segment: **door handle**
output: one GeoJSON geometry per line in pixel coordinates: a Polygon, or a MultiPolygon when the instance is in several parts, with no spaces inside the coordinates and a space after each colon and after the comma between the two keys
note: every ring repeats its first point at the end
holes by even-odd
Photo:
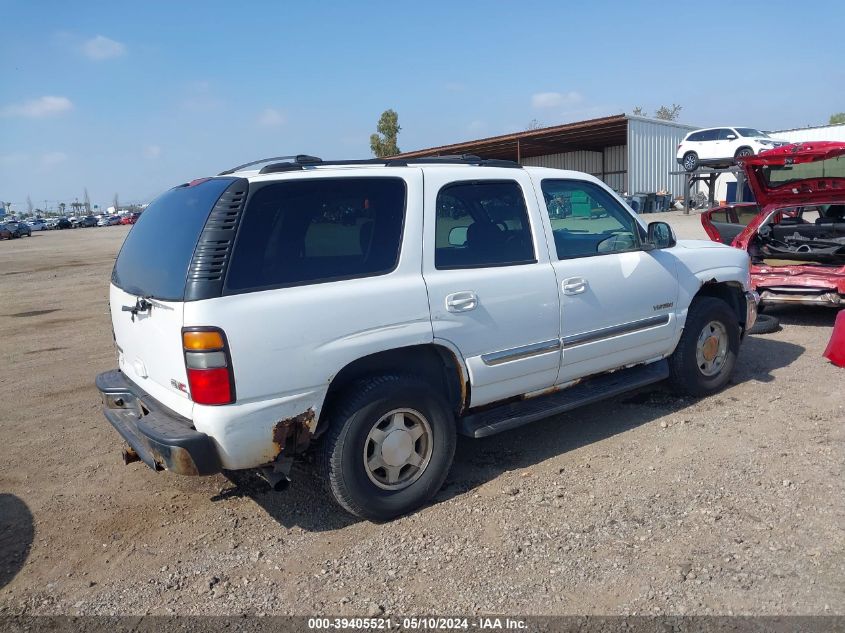
{"type": "Polygon", "coordinates": [[[583,278],[577,277],[575,278],[571,278],[565,279],[562,283],[562,290],[565,295],[576,295],[585,292],[588,286],[587,280],[583,278]]]}
{"type": "Polygon", "coordinates": [[[446,304],[446,309],[450,312],[456,313],[469,311],[475,309],[478,304],[478,299],[476,294],[471,291],[463,291],[461,292],[453,293],[446,296],[445,300],[446,304]]]}

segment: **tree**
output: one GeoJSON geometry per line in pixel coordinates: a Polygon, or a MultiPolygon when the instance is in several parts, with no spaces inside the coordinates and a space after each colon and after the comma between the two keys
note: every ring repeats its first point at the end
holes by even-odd
{"type": "Polygon", "coordinates": [[[672,121],[676,121],[682,109],[682,106],[673,103],[671,107],[662,106],[655,112],[655,118],[665,120],[672,121]]]}
{"type": "Polygon", "coordinates": [[[66,205],[64,202],[60,202],[58,205],[59,210],[61,215],[65,215],[65,211],[66,205]]]}
{"type": "Polygon", "coordinates": [[[87,188],[86,186],[84,189],[84,195],[83,202],[85,207],[86,213],[90,214],[91,210],[91,206],[90,199],[87,188]]]}
{"type": "MultiPolygon", "coordinates": [[[[683,107],[677,104],[672,104],[672,106],[662,106],[656,110],[654,117],[658,119],[673,121],[677,120],[681,110],[683,107]]],[[[649,115],[642,106],[635,106],[632,111],[633,115],[646,117],[649,115]]]]}
{"type": "Polygon", "coordinates": [[[371,149],[374,155],[379,158],[393,156],[401,152],[397,144],[397,138],[401,128],[398,122],[398,115],[393,109],[388,109],[382,113],[377,125],[377,133],[370,135],[370,143],[371,149]]]}
{"type": "Polygon", "coordinates": [[[832,125],[841,124],[845,124],[845,112],[840,112],[831,115],[829,119],[829,124],[832,125]]]}
{"type": "Polygon", "coordinates": [[[113,202],[114,212],[115,214],[119,213],[119,198],[118,193],[115,193],[114,196],[113,202]]]}
{"type": "Polygon", "coordinates": [[[539,121],[539,120],[535,118],[530,121],[526,127],[526,131],[536,130],[545,127],[545,124],[539,121]]]}
{"type": "Polygon", "coordinates": [[[32,201],[30,195],[27,195],[26,201],[27,209],[28,214],[32,214],[32,213],[34,206],[32,201]]]}

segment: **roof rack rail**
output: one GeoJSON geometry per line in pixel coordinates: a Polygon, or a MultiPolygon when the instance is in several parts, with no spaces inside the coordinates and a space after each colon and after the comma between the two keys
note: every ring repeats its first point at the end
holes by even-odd
{"type": "Polygon", "coordinates": [[[503,159],[487,159],[471,154],[463,154],[459,155],[447,155],[427,157],[409,158],[387,158],[385,164],[388,166],[404,166],[418,164],[465,164],[481,166],[512,168],[519,168],[523,167],[517,162],[503,159]]]}
{"type": "Polygon", "coordinates": [[[286,163],[296,165],[317,164],[322,162],[321,158],[304,154],[293,155],[272,157],[249,162],[227,170],[220,172],[219,176],[231,174],[251,166],[272,161],[287,161],[293,159],[295,163],[286,163]]]}
{"type": "Polygon", "coordinates": [[[302,169],[315,166],[379,165],[390,167],[402,167],[414,165],[433,164],[462,164],[491,167],[514,168],[522,168],[520,164],[514,161],[499,159],[487,159],[471,154],[434,156],[430,157],[400,158],[388,157],[383,158],[336,160],[326,161],[314,156],[300,154],[296,155],[274,157],[250,162],[220,173],[219,175],[227,175],[251,166],[272,161],[284,161],[267,165],[258,170],[260,174],[276,173],[302,169]]]}

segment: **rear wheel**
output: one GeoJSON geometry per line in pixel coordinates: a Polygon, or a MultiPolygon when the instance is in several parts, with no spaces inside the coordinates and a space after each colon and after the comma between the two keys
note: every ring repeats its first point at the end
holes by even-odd
{"type": "Polygon", "coordinates": [[[422,380],[409,376],[382,376],[358,382],[342,396],[329,414],[331,426],[322,440],[318,461],[323,475],[335,499],[342,507],[356,516],[375,521],[386,521],[417,509],[437,493],[446,478],[454,455],[456,434],[454,417],[447,404],[433,388],[422,380]]]}
{"type": "Polygon", "coordinates": [[[683,333],[676,349],[669,359],[670,371],[670,382],[676,391],[687,395],[700,396],[708,395],[722,388],[728,382],[735,365],[740,343],[740,329],[736,316],[730,306],[720,299],[709,297],[699,297],[694,300],[689,309],[683,333]]]}
{"type": "Polygon", "coordinates": [[[684,169],[689,172],[695,171],[699,165],[699,159],[698,155],[694,152],[687,152],[683,157],[682,161],[684,169]]]}

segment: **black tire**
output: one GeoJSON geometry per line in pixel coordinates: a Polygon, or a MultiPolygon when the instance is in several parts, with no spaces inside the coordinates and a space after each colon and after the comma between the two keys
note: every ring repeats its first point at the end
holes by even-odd
{"type": "Polygon", "coordinates": [[[758,313],[757,319],[754,325],[749,329],[748,334],[766,334],[776,332],[780,330],[779,320],[775,317],[770,315],[758,313]]]}
{"type": "Polygon", "coordinates": [[[673,354],[669,357],[670,377],[669,381],[674,390],[682,395],[703,396],[711,394],[723,388],[730,378],[734,368],[740,344],[740,330],[736,315],[729,305],[718,298],[708,297],[695,298],[689,309],[682,336],[673,354]],[[699,337],[703,331],[712,322],[720,323],[724,328],[726,336],[726,353],[720,369],[713,375],[707,376],[698,364],[696,355],[699,337]]]}
{"type": "Polygon", "coordinates": [[[739,148],[735,154],[735,159],[739,159],[750,156],[754,156],[754,151],[748,147],[739,148]]]}
{"type": "Polygon", "coordinates": [[[367,379],[356,383],[342,394],[329,412],[330,427],[321,441],[318,453],[318,467],[337,503],[353,515],[373,521],[386,521],[408,513],[420,507],[433,497],[443,485],[454,456],[456,437],[456,426],[454,416],[446,402],[429,384],[415,377],[390,375],[367,379]],[[368,435],[381,418],[395,409],[411,409],[423,414],[431,430],[431,455],[419,478],[400,490],[386,490],[373,483],[363,462],[368,435]]]}
{"type": "Polygon", "coordinates": [[[682,162],[683,166],[686,171],[691,172],[695,171],[699,166],[699,160],[698,156],[696,152],[688,152],[682,157],[682,162]]]}

